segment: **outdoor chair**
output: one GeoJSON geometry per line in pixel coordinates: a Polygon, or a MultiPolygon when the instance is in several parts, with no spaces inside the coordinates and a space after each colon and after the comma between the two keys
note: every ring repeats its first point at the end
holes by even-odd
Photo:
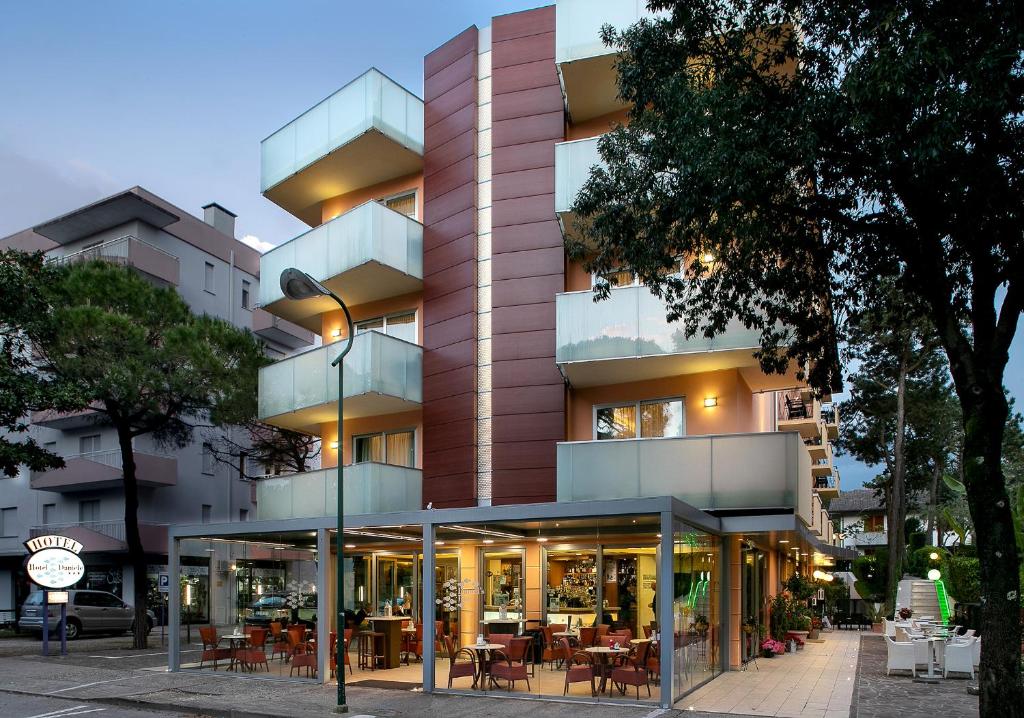
{"type": "Polygon", "coordinates": [[[943,678],[948,677],[949,672],[964,673],[969,673],[973,681],[975,675],[973,657],[975,638],[964,641],[951,642],[945,646],[943,666],[943,678]]]}
{"type": "Polygon", "coordinates": [[[496,644],[500,644],[506,648],[508,648],[514,636],[513,634],[503,634],[491,633],[488,637],[488,642],[496,644]]]}
{"type": "Polygon", "coordinates": [[[661,673],[660,670],[660,643],[657,641],[652,641],[649,645],[647,664],[648,673],[651,677],[652,681],[655,685],[659,685],[661,673]]]}
{"type": "Polygon", "coordinates": [[[923,671],[927,669],[932,660],[932,648],[930,640],[914,640],[912,643],[914,647],[914,657],[915,665],[923,667],[923,671]]]}
{"type": "Polygon", "coordinates": [[[232,649],[228,647],[220,647],[216,627],[210,626],[208,627],[200,627],[199,631],[203,646],[201,657],[200,669],[206,660],[212,660],[214,669],[216,671],[218,660],[228,659],[232,659],[232,649]]]}
{"type": "Polygon", "coordinates": [[[452,683],[455,678],[468,677],[473,679],[473,687],[477,687],[477,674],[476,655],[474,651],[468,648],[463,648],[456,650],[454,642],[452,638],[446,635],[442,637],[450,663],[448,681],[448,689],[452,688],[452,683]],[[469,657],[468,661],[458,661],[459,656],[464,654],[469,657]]]}
{"type": "Polygon", "coordinates": [[[895,638],[896,634],[896,625],[895,621],[891,621],[885,618],[883,618],[884,635],[895,638]]]}
{"type": "Polygon", "coordinates": [[[242,651],[242,661],[251,671],[256,666],[261,664],[267,667],[269,673],[269,665],[265,651],[265,646],[267,638],[267,629],[253,628],[250,633],[249,646],[242,651]]]}
{"type": "Polygon", "coordinates": [[[596,627],[581,627],[579,630],[579,645],[584,648],[593,646],[595,642],[597,631],[596,627]]]}
{"type": "Polygon", "coordinates": [[[650,643],[640,643],[637,649],[635,655],[627,657],[626,662],[611,671],[610,679],[615,686],[619,688],[621,695],[625,695],[627,686],[635,686],[637,701],[640,697],[639,686],[646,686],[650,698],[650,678],[647,666],[647,656],[650,643]]]}
{"type": "Polygon", "coordinates": [[[972,644],[973,652],[973,666],[976,668],[980,666],[981,648],[981,638],[976,637],[972,644]]]}
{"type": "Polygon", "coordinates": [[[555,640],[553,633],[566,631],[564,624],[555,624],[540,627],[543,639],[543,648],[541,656],[542,667],[546,663],[550,663],[554,669],[556,662],[560,668],[562,662],[566,657],[561,647],[560,641],[555,640]]]}
{"type": "Polygon", "coordinates": [[[307,644],[305,651],[293,654],[289,674],[290,678],[296,668],[306,668],[306,678],[310,677],[315,678],[317,674],[318,663],[317,658],[317,654],[315,650],[310,650],[307,644]]]}
{"type": "Polygon", "coordinates": [[[533,656],[534,640],[531,636],[524,636],[512,638],[506,652],[510,660],[514,663],[521,663],[527,666],[531,677],[535,676],[533,656]]]}
{"type": "Polygon", "coordinates": [[[516,681],[525,680],[529,691],[530,689],[528,666],[524,663],[514,663],[507,650],[495,649],[491,654],[488,670],[489,681],[498,687],[497,679],[506,680],[507,691],[511,692],[516,681]]]}
{"type": "Polygon", "coordinates": [[[581,651],[572,651],[567,638],[562,637],[560,641],[562,649],[567,656],[564,662],[565,668],[565,680],[563,696],[567,695],[571,683],[590,682],[592,698],[597,695],[593,662],[589,654],[581,651]]]}
{"type": "Polygon", "coordinates": [[[913,643],[907,642],[896,642],[889,636],[884,636],[887,648],[887,676],[894,670],[908,670],[916,677],[915,651],[915,647],[913,643]]]}
{"type": "Polygon", "coordinates": [[[976,629],[966,629],[963,634],[963,637],[974,637],[976,633],[976,629]]]}
{"type": "Polygon", "coordinates": [[[305,640],[305,627],[301,625],[289,625],[286,630],[286,637],[288,644],[289,657],[299,653],[306,653],[309,646],[305,640]]]}
{"type": "Polygon", "coordinates": [[[289,654],[287,635],[284,634],[282,623],[275,621],[269,624],[272,640],[272,646],[271,659],[280,654],[282,662],[289,654]]]}
{"type": "Polygon", "coordinates": [[[621,628],[614,632],[615,635],[623,636],[625,640],[619,642],[625,645],[629,644],[633,637],[632,634],[631,629],[627,628],[621,628]]]}
{"type": "Polygon", "coordinates": [[[604,636],[608,634],[610,630],[610,624],[599,624],[597,627],[597,638],[599,639],[604,636]]]}
{"type": "Polygon", "coordinates": [[[654,632],[653,627],[649,625],[642,626],[645,638],[650,638],[654,632]]]}

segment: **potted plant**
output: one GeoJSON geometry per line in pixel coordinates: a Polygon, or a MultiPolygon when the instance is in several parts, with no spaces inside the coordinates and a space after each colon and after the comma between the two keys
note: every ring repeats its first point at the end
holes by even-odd
{"type": "Polygon", "coordinates": [[[822,620],[816,616],[810,619],[810,626],[808,638],[813,640],[819,638],[819,633],[822,627],[822,620]]]}
{"type": "Polygon", "coordinates": [[[911,618],[913,614],[912,610],[908,607],[899,608],[898,615],[902,620],[907,620],[911,618]]]}
{"type": "Polygon", "coordinates": [[[872,633],[882,633],[882,618],[884,610],[884,603],[879,602],[868,603],[872,627],[872,633]]]}
{"type": "Polygon", "coordinates": [[[762,642],[760,647],[762,656],[766,658],[772,658],[777,654],[784,653],[786,649],[785,645],[781,642],[771,638],[768,638],[762,642]]]}

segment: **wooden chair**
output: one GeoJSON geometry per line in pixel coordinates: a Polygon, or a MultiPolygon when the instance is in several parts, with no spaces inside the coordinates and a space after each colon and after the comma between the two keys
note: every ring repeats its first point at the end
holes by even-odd
{"type": "Polygon", "coordinates": [[[534,664],[534,639],[530,636],[512,637],[506,652],[509,658],[514,663],[521,663],[528,667],[530,677],[535,677],[534,664]]]}
{"type": "Polygon", "coordinates": [[[470,677],[473,679],[473,687],[477,687],[477,671],[476,656],[475,652],[467,648],[455,649],[454,641],[448,636],[443,636],[444,645],[449,658],[450,663],[448,681],[448,689],[452,688],[452,683],[455,678],[470,677]],[[458,657],[463,654],[469,657],[469,661],[458,661],[458,657]]]}
{"type": "Polygon", "coordinates": [[[634,655],[628,657],[623,664],[612,669],[610,676],[612,683],[619,688],[621,695],[625,695],[626,686],[635,686],[637,700],[640,699],[639,687],[646,685],[649,697],[651,696],[650,685],[650,678],[647,667],[647,656],[650,643],[640,643],[634,655]]]}
{"type": "MultiPolygon", "coordinates": [[[[522,680],[526,681],[528,691],[531,690],[529,679],[530,675],[528,667],[524,662],[515,663],[510,654],[512,650],[511,646],[507,651],[499,649],[492,651],[488,673],[489,681],[497,686],[497,679],[505,680],[509,693],[514,687],[515,682],[522,680]]],[[[490,638],[494,639],[494,633],[490,638]]]]}
{"type": "Polygon", "coordinates": [[[570,683],[589,682],[591,687],[592,698],[597,696],[594,671],[594,665],[590,655],[581,651],[572,651],[567,638],[563,637],[560,640],[562,650],[566,653],[567,657],[564,662],[565,668],[565,680],[563,696],[567,695],[570,683]]]}
{"type": "Polygon", "coordinates": [[[216,628],[212,626],[200,627],[199,631],[203,646],[200,667],[201,669],[205,660],[212,660],[214,669],[216,671],[218,660],[227,659],[232,659],[232,649],[228,647],[220,647],[218,638],[216,628]]]}
{"type": "Polygon", "coordinates": [[[256,666],[261,664],[265,666],[269,673],[269,665],[265,650],[265,646],[267,638],[267,629],[253,628],[250,633],[249,646],[243,650],[242,661],[251,671],[256,666]]]}
{"type": "Polygon", "coordinates": [[[277,621],[269,623],[272,639],[272,648],[271,659],[280,654],[282,662],[289,654],[289,646],[287,638],[284,633],[282,624],[277,621]]]}

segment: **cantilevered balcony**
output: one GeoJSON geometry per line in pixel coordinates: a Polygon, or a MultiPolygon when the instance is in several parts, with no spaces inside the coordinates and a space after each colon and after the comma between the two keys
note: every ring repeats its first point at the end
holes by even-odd
{"type": "Polygon", "coordinates": [[[819,403],[813,399],[808,403],[802,398],[800,390],[793,390],[779,393],[777,407],[777,427],[779,431],[794,431],[799,432],[802,438],[811,442],[828,441],[823,435],[820,423],[821,417],[819,403]]]}
{"type": "MultiPolygon", "coordinates": [[[[344,406],[346,419],[395,413],[418,408],[422,402],[422,347],[373,331],[356,336],[351,350],[344,360],[344,406]]],[[[343,346],[343,341],[331,344],[293,356],[261,369],[259,375],[259,418],[267,423],[284,428],[316,433],[320,424],[337,421],[338,371],[331,363],[343,346]]]]}
{"type": "Polygon", "coordinates": [[[555,56],[568,111],[573,122],[577,123],[618,110],[625,106],[618,97],[614,63],[617,52],[602,43],[600,36],[601,27],[607,23],[620,30],[652,14],[647,9],[647,0],[558,0],[556,4],[556,39],[555,56]]]}
{"type": "Polygon", "coordinates": [[[314,333],[310,330],[297,325],[289,321],[273,315],[262,309],[255,309],[252,316],[252,329],[254,333],[264,338],[293,349],[311,345],[314,340],[314,333]]]}
{"type": "MultiPolygon", "coordinates": [[[[65,468],[31,473],[30,486],[34,489],[67,493],[120,487],[123,481],[122,460],[120,450],[107,450],[81,454],[65,456],[65,468]]],[[[177,458],[134,451],[138,485],[145,487],[158,488],[177,485],[177,458]]]]}
{"type": "Polygon", "coordinates": [[[557,448],[557,498],[558,502],[661,496],[670,495],[701,509],[791,509],[809,525],[813,522],[810,485],[806,478],[809,473],[809,459],[797,434],[756,433],[656,439],[587,441],[558,443],[557,448]]]}
{"type": "Polygon", "coordinates": [[[129,234],[115,239],[62,255],[50,255],[48,262],[63,264],[100,260],[129,267],[162,284],[178,286],[180,271],[178,258],[154,245],[129,234]]]}
{"type": "MultiPolygon", "coordinates": [[[[360,463],[344,467],[344,483],[345,515],[354,515],[418,510],[422,508],[422,471],[418,469],[377,463],[360,463]]],[[[257,519],[263,520],[336,516],[337,498],[337,468],[329,468],[314,471],[257,479],[257,519]]]]}
{"type": "Polygon", "coordinates": [[[576,215],[570,210],[578,193],[588,179],[592,168],[603,164],[598,151],[598,137],[583,139],[555,144],[555,210],[565,237],[580,238],[580,232],[576,224],[576,215]]]}
{"type": "Polygon", "coordinates": [[[326,199],[419,171],[423,164],[423,101],[375,69],[371,69],[266,138],[261,145],[261,192],[269,199],[310,225],[319,225],[322,219],[319,203],[326,199]]]}
{"type": "Polygon", "coordinates": [[[292,267],[305,271],[334,291],[350,306],[422,290],[423,226],[418,222],[377,202],[367,202],[263,254],[260,261],[261,275],[267,279],[260,283],[259,304],[268,312],[318,333],[321,331],[320,314],[337,309],[337,305],[327,297],[297,301],[286,299],[281,290],[278,278],[283,270],[292,267]]]}
{"type": "Polygon", "coordinates": [[[777,379],[763,374],[753,354],[759,345],[759,333],[745,328],[738,322],[732,322],[724,333],[710,340],[699,334],[687,339],[682,323],[667,322],[665,304],[644,286],[613,289],[608,299],[596,302],[591,291],[565,293],[556,295],[556,361],[564,375],[573,386],[580,387],[620,383],[732,368],[739,368],[754,391],[766,390],[777,379]]]}

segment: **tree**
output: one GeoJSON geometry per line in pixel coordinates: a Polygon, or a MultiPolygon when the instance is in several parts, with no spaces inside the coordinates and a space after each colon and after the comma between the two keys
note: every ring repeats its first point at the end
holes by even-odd
{"type": "Polygon", "coordinates": [[[75,408],[79,401],[71,388],[36,371],[28,338],[30,334],[49,332],[50,326],[46,321],[47,310],[43,289],[54,282],[57,273],[53,267],[44,263],[42,255],[11,251],[0,252],[0,472],[9,477],[17,476],[20,466],[27,466],[32,472],[64,467],[64,461],[61,457],[44,449],[29,434],[29,415],[34,411],[65,411],[75,408]]]}
{"type": "Polygon", "coordinates": [[[209,434],[209,445],[216,461],[229,465],[241,478],[251,480],[266,474],[269,469],[282,473],[302,473],[313,467],[321,453],[321,441],[319,437],[276,427],[252,419],[238,427],[243,438],[235,438],[234,433],[218,432],[209,434]]]}
{"type": "Polygon", "coordinates": [[[859,308],[848,324],[848,356],[856,365],[856,372],[849,378],[850,398],[840,406],[842,429],[837,447],[869,465],[883,465],[884,471],[874,483],[882,494],[888,522],[887,544],[889,559],[884,600],[888,611],[893,610],[897,589],[906,561],[906,539],[903,528],[907,522],[908,498],[926,488],[931,475],[923,466],[928,456],[949,432],[947,427],[935,423],[931,415],[931,406],[936,399],[951,392],[948,386],[946,364],[939,350],[933,326],[917,315],[894,286],[883,294],[884,302],[859,308]]]}
{"type": "Polygon", "coordinates": [[[1022,234],[1024,24],[1017,3],[1000,0],[983,4],[938,0],[927,5],[856,0],[652,0],[650,8],[667,12],[619,32],[604,28],[603,40],[621,51],[617,63],[620,98],[629,104],[628,125],[616,127],[598,143],[604,167],[595,168],[572,206],[585,242],[569,241],[568,254],[599,274],[627,268],[668,303],[668,319],[681,321],[689,334],[721,335],[731,319],[761,333],[759,360],[768,371],[809,364],[808,379],[820,391],[835,385],[836,342],[843,339],[846,310],[874,305],[894,281],[912,306],[935,327],[962,411],[964,480],[976,534],[984,596],[980,703],[982,716],[1021,716],[1024,700],[1019,671],[1020,647],[1016,547],[1000,456],[1008,408],[1002,385],[1008,354],[1024,304],[1022,234]],[[671,270],[682,257],[684,272],[671,270]]]}
{"type": "Polygon", "coordinates": [[[116,430],[123,474],[125,540],[134,578],[134,648],[146,648],[146,560],[138,525],[139,488],[132,440],[148,434],[160,445],[182,448],[190,443],[196,424],[225,425],[255,413],[257,370],[267,361],[252,334],[213,317],[194,315],[174,289],[155,286],[127,268],[102,262],[73,265],[54,273],[52,284],[41,289],[49,310],[43,328],[29,332],[37,371],[48,380],[70,385],[83,400],[81,408],[93,409],[116,430]]]}

